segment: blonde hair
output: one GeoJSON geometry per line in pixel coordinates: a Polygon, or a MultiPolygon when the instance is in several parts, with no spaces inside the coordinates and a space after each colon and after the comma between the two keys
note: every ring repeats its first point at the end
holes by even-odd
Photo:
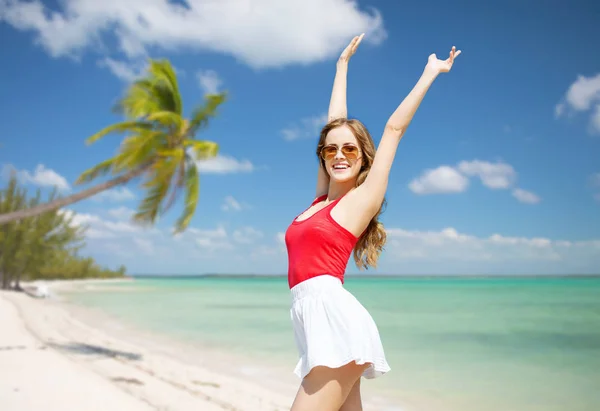
{"type": "MultiPolygon", "coordinates": [[[[346,126],[350,129],[357,140],[362,154],[362,165],[356,181],[356,188],[364,182],[370,170],[375,156],[376,150],[372,137],[364,125],[358,120],[354,119],[338,118],[325,125],[321,132],[316,152],[319,159],[321,167],[325,168],[325,163],[320,154],[322,148],[324,147],[326,138],[329,132],[337,127],[346,126]]],[[[357,242],[354,248],[354,259],[356,264],[359,269],[367,269],[370,267],[376,267],[378,259],[386,242],[386,232],[382,223],[378,221],[379,216],[386,204],[385,197],[379,209],[369,223],[366,229],[357,242]]]]}

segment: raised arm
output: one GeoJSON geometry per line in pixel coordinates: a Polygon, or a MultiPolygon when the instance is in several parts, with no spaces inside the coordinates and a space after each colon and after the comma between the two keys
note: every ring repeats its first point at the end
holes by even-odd
{"type": "Polygon", "coordinates": [[[450,71],[455,58],[462,52],[453,47],[447,60],[439,60],[434,53],[429,56],[427,64],[420,78],[412,90],[392,114],[388,120],[371,168],[365,182],[356,189],[362,192],[360,198],[368,199],[365,206],[374,214],[380,207],[387,189],[389,175],[398,145],[419,106],[430,86],[440,73],[450,71]]]}
{"type": "MultiPolygon", "coordinates": [[[[364,33],[359,36],[355,36],[341,54],[337,62],[336,71],[329,107],[327,121],[330,122],[338,118],[347,118],[347,100],[346,95],[348,66],[349,60],[356,51],[364,35],[364,33]]],[[[329,176],[324,168],[319,165],[316,197],[320,196],[328,192],[329,182],[329,176]]]]}

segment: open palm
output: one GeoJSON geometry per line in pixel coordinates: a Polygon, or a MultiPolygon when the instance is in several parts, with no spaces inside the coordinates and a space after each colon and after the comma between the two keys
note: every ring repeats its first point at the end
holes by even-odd
{"type": "Polygon", "coordinates": [[[428,68],[437,72],[449,72],[451,69],[453,64],[456,57],[461,54],[461,50],[457,51],[454,45],[451,50],[447,59],[443,60],[438,59],[435,53],[431,54],[428,59],[428,63],[427,66],[428,68]]]}

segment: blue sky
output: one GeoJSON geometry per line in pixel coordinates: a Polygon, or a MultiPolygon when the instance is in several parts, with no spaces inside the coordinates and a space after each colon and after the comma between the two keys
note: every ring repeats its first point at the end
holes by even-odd
{"type": "MultiPolygon", "coordinates": [[[[281,238],[291,220],[313,200],[318,165],[314,152],[318,131],[328,107],[337,56],[355,34],[367,33],[349,67],[348,115],[363,120],[378,143],[386,120],[418,79],[430,53],[445,57],[453,44],[463,51],[451,72],[437,77],[400,145],[391,175],[386,209],[381,219],[388,230],[388,244],[377,269],[368,271],[381,274],[462,274],[598,273],[600,260],[600,56],[597,52],[599,4],[592,2],[507,1],[496,5],[441,1],[401,4],[397,2],[328,0],[289,1],[273,7],[263,0],[236,2],[141,0],[98,3],[94,0],[52,2],[0,0],[0,28],[2,68],[0,164],[4,176],[11,168],[18,170],[22,182],[32,187],[59,184],[65,194],[81,189],[72,183],[82,171],[115,153],[120,136],[110,136],[92,146],[85,146],[85,138],[119,119],[109,110],[131,79],[143,70],[145,58],[169,58],[178,71],[186,112],[202,101],[205,91],[228,90],[229,98],[201,138],[217,141],[222,149],[218,159],[201,165],[200,203],[189,231],[174,239],[169,230],[181,209],[174,209],[151,230],[140,230],[127,219],[142,196],[135,183],[69,207],[67,211],[77,213],[77,223],[90,225],[85,252],[112,268],[124,263],[131,273],[169,274],[232,273],[286,273],[288,260],[281,238]]],[[[358,272],[352,260],[347,272],[358,272]]]]}

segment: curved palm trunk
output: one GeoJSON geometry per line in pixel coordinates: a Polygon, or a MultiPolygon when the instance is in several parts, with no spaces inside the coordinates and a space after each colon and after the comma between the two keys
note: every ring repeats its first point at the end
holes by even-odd
{"type": "Polygon", "coordinates": [[[4,214],[0,214],[0,225],[21,219],[31,217],[53,210],[75,203],[118,185],[123,184],[143,173],[150,165],[146,165],[108,181],[69,196],[64,198],[60,198],[56,200],[30,208],[4,214]]]}

